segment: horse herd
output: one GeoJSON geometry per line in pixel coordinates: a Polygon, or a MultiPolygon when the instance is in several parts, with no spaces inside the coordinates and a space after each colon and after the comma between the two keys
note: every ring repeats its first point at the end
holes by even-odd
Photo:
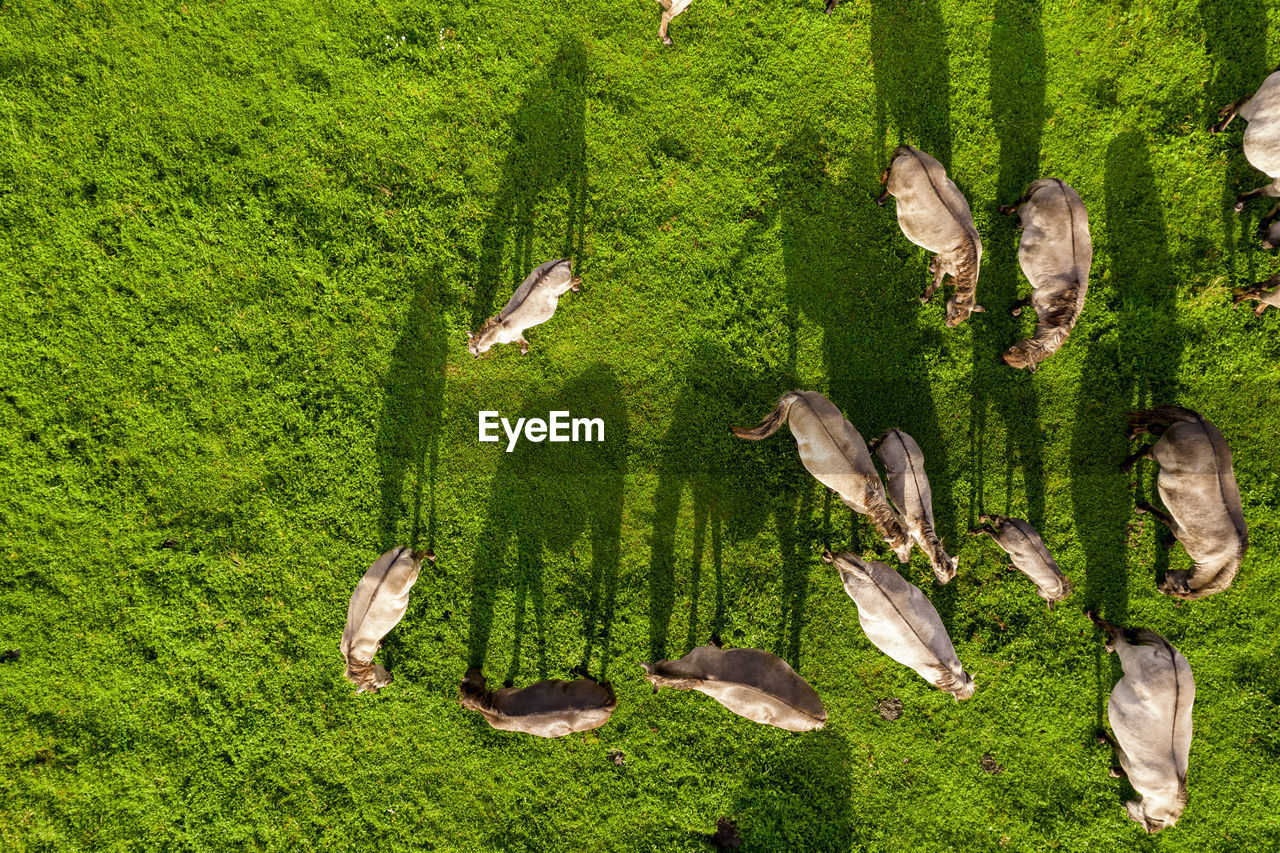
{"type": "MultiPolygon", "coordinates": [[[[841,411],[819,392],[798,390],[785,394],[757,427],[731,429],[741,439],[760,442],[788,424],[804,468],[856,513],[866,515],[899,562],[907,563],[915,546],[926,555],[939,585],[955,579],[959,567],[936,532],[924,456],[915,440],[898,428],[868,444],[841,411]],[[873,450],[884,468],[884,482],[871,456],[873,450]]],[[[1188,601],[1229,589],[1246,552],[1248,536],[1228,442],[1210,420],[1184,407],[1164,406],[1129,414],[1128,438],[1150,435],[1156,438],[1119,464],[1125,472],[1142,457],[1158,464],[1157,486],[1164,509],[1140,502],[1134,509],[1164,522],[1194,563],[1190,570],[1168,571],[1158,591],[1188,601]]],[[[1127,777],[1139,797],[1125,804],[1129,817],[1150,833],[1175,824],[1185,807],[1195,685],[1187,659],[1150,629],[1114,626],[1088,611],[1125,670],[1107,702],[1113,736],[1100,731],[1098,739],[1113,746],[1120,765],[1111,775],[1127,777]]],[[[1032,369],[1062,346],[1083,309],[1092,257],[1087,212],[1077,192],[1058,178],[1033,181],[1024,196],[1000,211],[1019,214],[1019,263],[1033,290],[1028,300],[1039,318],[1034,336],[1011,346],[1001,357],[1011,367],[1032,369]]],[[[920,299],[927,302],[950,276],[954,292],[945,309],[948,327],[984,310],[976,298],[982,247],[967,201],[938,160],[905,144],[894,151],[877,203],[895,197],[899,224],[906,237],[931,252],[931,280],[920,299]]],[[[836,569],[867,637],[881,651],[959,701],[973,696],[976,681],[964,670],[941,618],[925,594],[885,563],[826,550],[822,560],[836,569]]],[[[818,693],[784,661],[767,651],[707,645],[676,660],[641,664],[655,692],[661,687],[702,692],[743,718],[795,732],[819,729],[828,716],[818,693]]],[[[482,673],[472,668],[460,683],[459,702],[498,729],[551,738],[593,729],[607,723],[618,701],[611,687],[586,677],[490,690],[482,673]]],[[[362,577],[351,599],[341,646],[348,679],[362,692],[375,692],[393,681],[386,669],[372,661],[383,639],[403,617],[423,560],[435,561],[433,553],[400,546],[380,556],[362,577]]],[[[501,312],[468,337],[468,350],[477,358],[498,343],[516,343],[527,353],[526,330],[551,318],[563,293],[581,288],[567,258],[542,263],[518,288],[501,312]]],[[[1254,195],[1280,196],[1280,68],[1253,95],[1223,109],[1212,132],[1222,132],[1236,115],[1251,122],[1243,140],[1246,156],[1274,182],[1238,197],[1237,210],[1254,195]]],[[[1035,529],[1022,519],[983,515],[972,533],[992,536],[1051,608],[1072,595],[1072,586],[1035,529]]],[[[1248,298],[1280,307],[1279,275],[1234,291],[1236,305],[1248,298]]],[[[1280,203],[1262,220],[1263,246],[1280,245],[1280,203]]],[[[688,0],[664,2],[663,39],[670,19],[688,6],[688,0]]]]}

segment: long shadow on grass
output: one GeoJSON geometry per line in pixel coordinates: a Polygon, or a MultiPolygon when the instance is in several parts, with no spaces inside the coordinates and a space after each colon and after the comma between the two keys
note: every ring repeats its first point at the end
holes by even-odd
{"type": "MultiPolygon", "coordinates": [[[[971,319],[973,342],[970,457],[973,466],[969,526],[984,512],[1020,513],[1013,511],[1012,481],[1015,458],[1022,467],[1029,522],[1038,527],[1044,515],[1044,465],[1038,399],[1030,374],[1007,367],[997,359],[1001,352],[1026,335],[1009,313],[1019,290],[1016,217],[995,216],[984,239],[984,262],[981,274],[979,300],[989,311],[971,319]],[[985,489],[987,418],[993,404],[1005,429],[1005,492],[998,501],[988,501],[985,489]]],[[[1000,153],[996,200],[998,204],[1012,203],[1039,174],[1040,148],[1045,118],[1045,54],[1040,3],[1021,0],[997,0],[992,28],[989,92],[1000,153]]]]}
{"type": "Polygon", "coordinates": [[[436,531],[435,480],[444,391],[447,344],[443,322],[439,271],[432,271],[422,280],[413,283],[414,294],[397,343],[393,351],[386,381],[386,400],[380,420],[376,448],[381,471],[381,505],[379,532],[383,551],[406,542],[400,522],[407,514],[411,519],[407,543],[417,548],[424,532],[423,502],[426,495],[425,531],[427,547],[434,548],[436,531]]]}
{"type": "Polygon", "coordinates": [[[474,556],[469,627],[468,664],[484,670],[499,599],[510,608],[512,647],[504,681],[515,682],[527,657],[532,653],[540,679],[548,676],[547,643],[561,646],[570,640],[564,637],[548,638],[544,574],[545,552],[572,552],[585,529],[592,554],[589,570],[563,584],[564,606],[583,612],[583,650],[579,665],[589,669],[593,653],[598,649],[601,680],[606,679],[611,655],[611,626],[616,602],[629,421],[620,383],[608,367],[596,364],[552,394],[538,396],[522,403],[515,417],[547,418],[548,412],[568,410],[576,417],[601,418],[606,426],[604,441],[591,443],[520,442],[512,452],[503,454],[494,477],[487,518],[474,556]],[[528,653],[524,647],[530,621],[535,632],[534,649],[528,653]]]}
{"type": "Polygon", "coordinates": [[[535,76],[511,122],[511,141],[493,209],[481,243],[481,253],[471,320],[472,328],[478,328],[494,311],[496,297],[505,285],[515,286],[548,257],[533,256],[535,227],[552,230],[563,235],[556,252],[575,261],[575,270],[579,273],[583,242],[587,178],[585,119],[588,64],[585,46],[574,36],[564,37],[553,60],[535,76]],[[549,220],[546,209],[564,212],[549,220]]]}
{"type": "Polygon", "coordinates": [[[730,814],[737,824],[747,850],[770,851],[847,851],[855,848],[855,824],[852,806],[852,758],[848,742],[831,728],[782,740],[768,748],[756,750],[747,760],[747,779],[736,795],[730,814]]]}
{"type": "Polygon", "coordinates": [[[872,0],[870,47],[876,93],[876,125],[879,144],[878,157],[886,157],[888,127],[891,121],[896,133],[895,143],[909,143],[932,155],[949,168],[951,155],[949,52],[947,44],[947,29],[938,0],[872,0]]]}
{"type": "MultiPolygon", "coordinates": [[[[1270,70],[1267,64],[1267,8],[1263,0],[1201,0],[1199,10],[1205,34],[1205,45],[1214,67],[1213,78],[1206,90],[1203,117],[1206,126],[1216,119],[1216,110],[1256,90],[1270,70]]],[[[1251,217],[1233,212],[1236,193],[1265,183],[1265,177],[1246,162],[1240,147],[1245,122],[1237,118],[1225,135],[1224,144],[1231,148],[1230,166],[1222,188],[1220,213],[1227,254],[1243,253],[1249,266],[1244,275],[1250,281],[1255,280],[1253,221],[1251,217]]],[[[1262,202],[1254,202],[1254,210],[1259,211],[1262,202]]]]}
{"type": "MultiPolygon", "coordinates": [[[[1162,213],[1162,205],[1145,141],[1138,131],[1122,131],[1107,149],[1105,181],[1106,246],[1110,259],[1110,285],[1090,295],[1096,301],[1106,300],[1117,316],[1116,326],[1092,329],[1081,377],[1071,444],[1071,488],[1077,533],[1086,557],[1086,579],[1081,605],[1098,611],[1110,621],[1124,625],[1128,622],[1129,581],[1127,568],[1132,510],[1131,480],[1141,484],[1148,463],[1140,463],[1131,479],[1117,467],[1130,451],[1124,435],[1127,411],[1176,402],[1176,376],[1183,343],[1176,323],[1175,280],[1162,213]]],[[[1157,548],[1157,571],[1167,562],[1167,550],[1157,548]]],[[[1101,719],[1102,697],[1111,684],[1100,685],[1097,712],[1101,719]]],[[[1112,661],[1112,678],[1119,676],[1118,661],[1112,661]]]]}
{"type": "Polygon", "coordinates": [[[737,540],[752,537],[771,519],[781,546],[776,570],[781,577],[781,606],[773,650],[799,670],[811,561],[806,544],[811,534],[802,525],[812,514],[813,482],[799,465],[792,443],[769,442],[753,446],[732,436],[730,426],[756,423],[774,404],[789,380],[780,373],[749,368],[725,343],[707,340],[694,347],[681,369],[681,390],[673,409],[673,421],[661,443],[650,559],[650,659],[660,660],[686,652],[724,630],[733,601],[726,599],[721,543],[730,526],[737,540]],[[673,616],[682,591],[688,592],[687,625],[682,644],[673,647],[670,638],[673,616]],[[680,556],[681,507],[688,492],[692,527],[692,547],[687,561],[680,556]],[[711,602],[703,601],[708,545],[710,549],[711,602]]]}
{"type": "MultiPolygon", "coordinates": [[[[882,209],[874,205],[876,167],[869,159],[856,153],[850,155],[848,183],[834,184],[825,173],[831,154],[818,129],[805,125],[779,149],[785,178],[779,194],[787,295],[791,308],[822,329],[824,371],[828,384],[826,394],[868,441],[895,426],[909,433],[921,446],[932,487],[938,533],[953,552],[959,547],[952,490],[954,476],[933,400],[926,365],[926,354],[945,345],[940,315],[934,315],[935,328],[922,319],[918,295],[927,274],[922,256],[913,251],[905,264],[889,247],[909,248],[890,206],[882,209]]],[[[954,583],[938,588],[925,579],[933,577],[922,554],[915,552],[911,576],[925,585],[950,631],[954,608],[954,583]]],[[[862,540],[875,547],[892,566],[896,560],[864,520],[862,540]]]]}

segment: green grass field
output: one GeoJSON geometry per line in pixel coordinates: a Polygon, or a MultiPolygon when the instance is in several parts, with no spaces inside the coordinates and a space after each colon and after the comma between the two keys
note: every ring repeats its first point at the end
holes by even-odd
{"type": "Polygon", "coordinates": [[[723,815],[755,851],[1272,851],[1280,848],[1280,478],[1273,444],[1280,419],[1280,316],[1231,309],[1229,290],[1277,269],[1252,235],[1265,201],[1233,215],[1234,193],[1263,183],[1240,152],[1241,121],[1219,138],[1206,132],[1217,107],[1252,91],[1280,58],[1276,0],[847,0],[828,18],[820,1],[698,0],[659,43],[657,3],[300,3],[3,0],[0,22],[0,647],[23,655],[0,665],[0,844],[5,850],[184,850],[701,851],[723,815]],[[887,556],[869,524],[834,502],[801,467],[788,431],[755,445],[732,438],[729,425],[753,425],[792,387],[825,392],[868,439],[899,425],[925,449],[942,539],[962,557],[959,578],[938,588],[920,552],[902,571],[929,592],[979,688],[959,705],[870,646],[823,548],[887,556]],[[1231,591],[1184,605],[1155,591],[1154,572],[1190,562],[1131,507],[1154,490],[1150,463],[1120,475],[1125,411],[1164,402],[1200,409],[1231,441],[1252,547],[1231,591]],[[1197,684],[1188,808],[1177,826],[1151,838],[1124,816],[1127,783],[1108,778],[1109,752],[1091,741],[1119,671],[1082,611],[1164,633],[1191,661],[1197,684]],[[1069,342],[1033,376],[996,364],[994,357],[1033,327],[1007,310],[1027,285],[1017,268],[1015,223],[995,212],[1045,173],[1072,183],[1089,209],[1096,258],[1085,311],[1069,342]],[[969,198],[986,249],[978,293],[989,312],[946,330],[941,299],[919,306],[928,260],[871,201],[890,152],[902,140],[935,154],[969,198]],[[780,654],[817,688],[831,714],[824,731],[798,736],[754,725],[697,693],[650,692],[639,662],[680,655],[711,637],[780,654]],[[551,742],[496,732],[454,700],[467,665],[522,685],[584,665],[616,687],[620,706],[605,728],[551,742]],[[434,546],[405,618],[379,654],[397,680],[379,694],[355,696],[337,651],[351,590],[377,554],[399,542],[434,546]],[[500,308],[533,265],[569,254],[585,280],[520,355],[512,346],[473,361],[463,334],[500,308]],[[1022,515],[1039,528],[1078,592],[1052,614],[991,541],[964,535],[980,512],[1022,515]],[[604,445],[478,444],[476,411],[543,416],[552,407],[607,420],[604,445]],[[899,697],[905,714],[886,723],[874,707],[899,697]]]}

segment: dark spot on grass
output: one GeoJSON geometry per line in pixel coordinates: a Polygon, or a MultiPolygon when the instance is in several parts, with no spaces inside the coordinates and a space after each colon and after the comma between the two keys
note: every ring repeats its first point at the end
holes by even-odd
{"type": "Polygon", "coordinates": [[[1103,76],[1086,85],[1086,95],[1096,106],[1107,108],[1118,106],[1118,90],[1116,80],[1111,76],[1103,76]]]}
{"type": "Polygon", "coordinates": [[[687,143],[680,139],[669,135],[663,135],[650,146],[650,162],[655,165],[654,158],[658,155],[681,162],[687,162],[691,156],[691,151],[687,143]]]}
{"type": "Polygon", "coordinates": [[[739,833],[735,822],[727,818],[722,817],[717,820],[716,832],[706,837],[709,843],[718,851],[733,850],[739,849],[743,846],[744,842],[739,833]]]}
{"type": "Polygon", "coordinates": [[[903,710],[903,704],[901,700],[896,698],[890,698],[881,701],[876,706],[876,711],[883,720],[890,721],[896,720],[902,716],[903,710]]]}
{"type": "Polygon", "coordinates": [[[295,79],[301,86],[316,92],[329,92],[332,88],[332,82],[329,76],[324,70],[312,67],[299,69],[295,79]]]}

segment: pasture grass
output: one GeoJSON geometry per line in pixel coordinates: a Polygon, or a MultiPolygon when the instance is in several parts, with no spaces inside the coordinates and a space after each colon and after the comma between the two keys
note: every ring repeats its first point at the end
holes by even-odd
{"type": "Polygon", "coordinates": [[[700,851],[719,816],[734,818],[749,850],[1275,850],[1280,844],[1280,621],[1277,317],[1231,309],[1230,290],[1276,268],[1251,235],[1264,202],[1233,215],[1233,194],[1263,181],[1240,154],[1240,127],[1209,135],[1215,108],[1253,90],[1277,60],[1280,5],[1262,1],[847,0],[828,18],[819,3],[700,0],[670,26],[675,48],[660,45],[656,4],[241,2],[4,2],[0,16],[0,644],[23,655],[0,665],[0,845],[9,850],[181,850],[700,851]],[[867,438],[899,425],[925,449],[942,539],[962,558],[959,578],[938,588],[919,552],[904,572],[931,595],[979,689],[960,705],[871,648],[822,549],[888,556],[868,525],[834,502],[800,467],[788,431],[754,446],[731,438],[728,426],[756,424],[786,389],[824,391],[867,438]],[[1175,401],[1204,412],[1230,440],[1252,541],[1231,591],[1184,605],[1155,591],[1154,572],[1189,565],[1131,506],[1154,491],[1150,464],[1120,475],[1125,411],[1175,401]],[[1109,752],[1091,742],[1117,672],[1084,608],[1165,634],[1190,660],[1197,682],[1189,805],[1178,826],[1148,839],[1123,813],[1127,784],[1108,778],[1109,752]],[[1087,203],[1096,253],[1087,306],[1071,340],[1033,376],[995,364],[996,355],[1033,327],[1007,310],[1022,291],[1013,223],[995,212],[1043,173],[1067,179],[1087,203]],[[941,301],[919,306],[927,259],[871,201],[890,152],[902,140],[938,155],[970,200],[986,248],[978,296],[989,312],[946,330],[941,301]],[[798,736],[749,724],[697,693],[651,693],[638,663],[681,654],[711,637],[780,653],[816,687],[831,712],[824,731],[798,736]],[[549,743],[493,731],[453,701],[468,664],[521,685],[583,666],[616,686],[620,705],[607,727],[549,743]],[[381,657],[397,681],[376,696],[355,696],[337,651],[349,594],[363,571],[386,547],[407,542],[436,549],[381,657]],[[513,346],[472,361],[464,339],[538,262],[572,255],[584,281],[520,357],[513,346]],[[1053,613],[992,543],[965,535],[981,512],[1029,517],[1077,588],[1053,613]],[[603,445],[477,443],[476,411],[543,417],[552,407],[607,420],[603,445]],[[904,716],[886,723],[874,707],[900,697],[904,716]]]}

